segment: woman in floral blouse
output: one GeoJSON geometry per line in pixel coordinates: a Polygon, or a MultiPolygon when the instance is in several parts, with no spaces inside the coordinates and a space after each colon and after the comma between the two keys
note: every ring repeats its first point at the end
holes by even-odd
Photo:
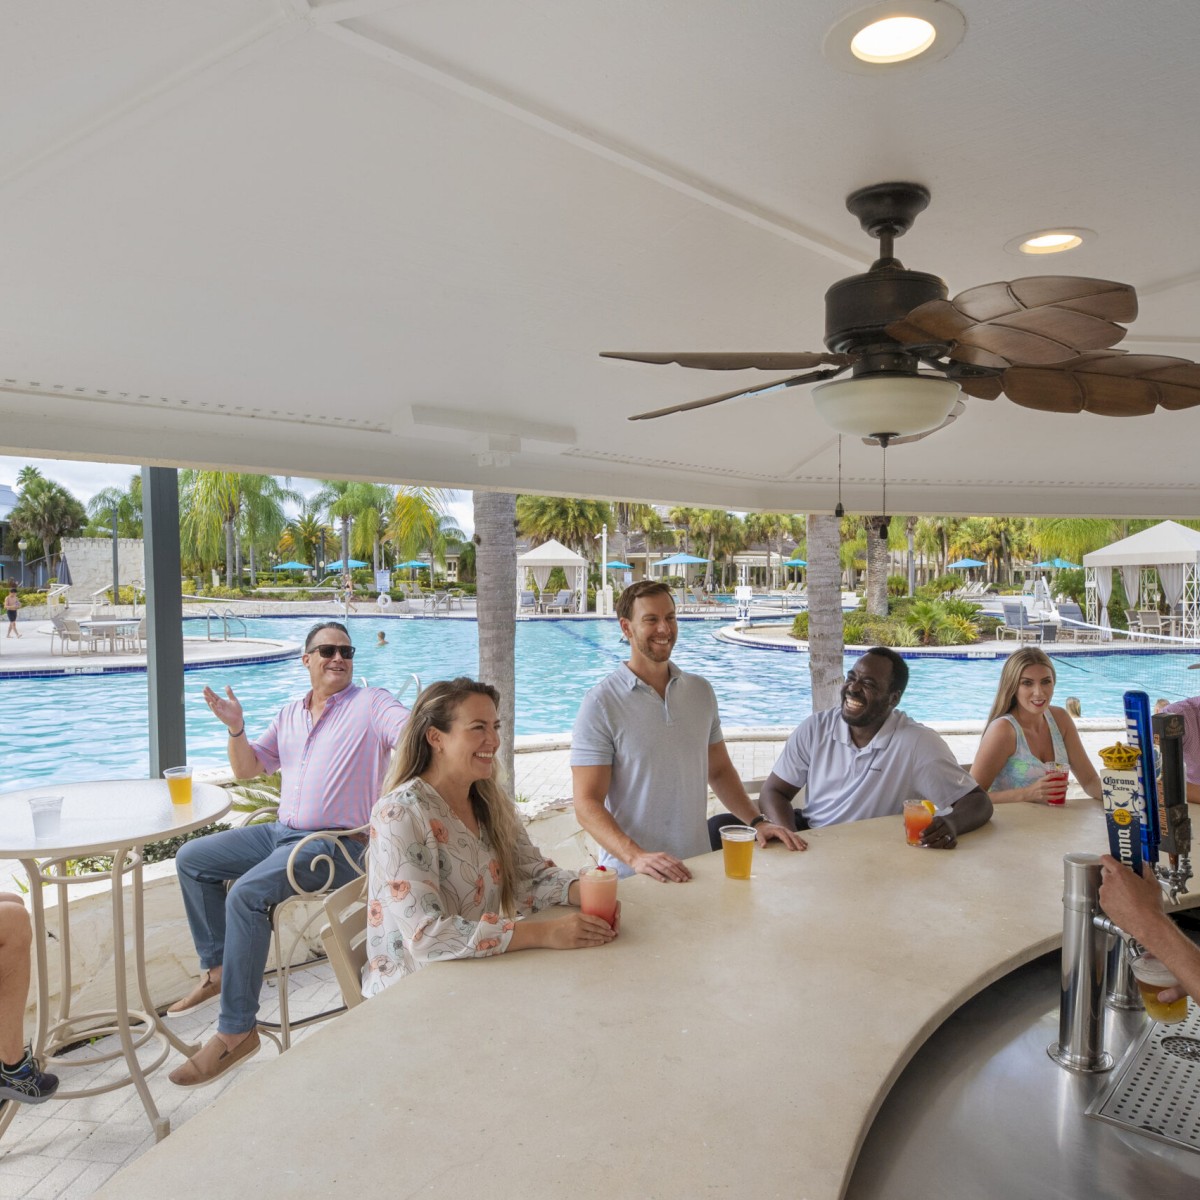
{"type": "Polygon", "coordinates": [[[495,778],[495,754],[499,745],[498,692],[491,686],[465,677],[433,684],[421,693],[411,714],[371,818],[368,858],[368,960],[363,972],[363,994],[369,997],[428,963],[444,959],[482,957],[532,947],[567,949],[604,945],[616,936],[620,919],[612,929],[603,919],[578,912],[537,923],[519,919],[550,904],[579,906],[577,874],[557,869],[532,845],[512,803],[495,778]]]}

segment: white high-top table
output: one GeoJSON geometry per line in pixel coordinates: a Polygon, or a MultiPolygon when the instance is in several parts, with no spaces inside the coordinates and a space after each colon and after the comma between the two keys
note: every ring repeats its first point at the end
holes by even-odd
{"type": "MultiPolygon", "coordinates": [[[[37,984],[37,1025],[32,1049],[55,1074],[110,1058],[124,1057],[129,1075],[113,1082],[74,1092],[61,1087],[55,1098],[71,1099],[100,1094],[133,1083],[159,1141],[170,1132],[170,1121],[159,1114],[144,1077],[163,1063],[172,1046],[188,1056],[197,1050],[175,1036],[157,1014],[149,994],[145,972],[142,851],[146,843],[172,838],[212,823],[227,813],[232,805],[226,789],[193,781],[193,803],[178,807],[171,803],[165,780],[125,780],[48,786],[0,795],[0,859],[20,859],[29,879],[37,984]],[[68,887],[107,879],[111,883],[115,1010],[72,1013],[68,887]],[[51,1017],[48,991],[46,920],[42,884],[56,885],[61,976],[57,1012],[51,1017]],[[58,835],[42,840],[35,838],[28,797],[49,794],[64,797],[58,835]],[[54,1058],[56,1052],[87,1037],[118,1033],[121,1050],[83,1060],[54,1058]],[[131,1008],[127,978],[124,901],[126,877],[130,882],[132,945],[139,1008],[131,1008]],[[66,860],[112,855],[113,869],[84,875],[66,875],[66,860]],[[136,1050],[154,1038],[159,1044],[157,1056],[147,1066],[139,1063],[136,1050]]],[[[0,1135],[8,1127],[18,1106],[10,1103],[0,1114],[0,1135]]]]}
{"type": "Polygon", "coordinates": [[[727,880],[718,854],[691,860],[693,882],[622,881],[623,933],[609,947],[568,952],[534,951],[430,966],[362,1004],[256,1072],[108,1182],[99,1196],[160,1200],[164,1180],[185,1181],[189,1195],[222,1195],[233,1186],[258,1200],[306,1195],[490,1196],[561,1200],[562,1196],[830,1200],[842,1195],[877,1109],[910,1058],[946,1017],[992,981],[1061,944],[1064,853],[1105,851],[1107,843],[1098,803],[1074,798],[1063,808],[1001,805],[993,821],[948,852],[907,847],[900,816],[812,831],[807,853],[756,849],[751,881],[727,880]]]}

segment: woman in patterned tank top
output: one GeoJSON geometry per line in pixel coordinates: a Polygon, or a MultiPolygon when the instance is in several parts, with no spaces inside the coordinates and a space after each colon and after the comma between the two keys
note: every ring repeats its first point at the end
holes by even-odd
{"type": "Polygon", "coordinates": [[[1068,764],[1083,790],[1095,800],[1101,799],[1100,777],[1086,755],[1073,720],[1063,708],[1050,705],[1056,680],[1053,664],[1046,654],[1036,647],[1021,647],[1010,656],[1002,671],[998,691],[970,774],[983,789],[988,790],[993,803],[1061,803],[1063,783],[1053,770],[1054,764],[1068,764]]]}

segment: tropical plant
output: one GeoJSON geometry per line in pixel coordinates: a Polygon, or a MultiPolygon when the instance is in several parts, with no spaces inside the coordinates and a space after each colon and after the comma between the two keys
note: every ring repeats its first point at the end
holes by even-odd
{"type": "Polygon", "coordinates": [[[403,558],[412,558],[419,554],[429,555],[431,568],[444,567],[446,550],[450,543],[462,540],[467,536],[448,513],[450,494],[444,489],[416,486],[406,486],[398,490],[383,539],[393,544],[403,558]]]}
{"type": "Polygon", "coordinates": [[[279,538],[278,549],[285,560],[302,561],[315,568],[318,562],[320,545],[332,539],[332,529],[320,519],[316,512],[306,503],[302,508],[299,515],[289,522],[279,538]]]}
{"type": "Polygon", "coordinates": [[[84,536],[111,536],[113,510],[116,510],[118,536],[125,538],[141,538],[143,534],[142,476],[139,471],[131,475],[128,488],[124,490],[114,486],[101,489],[87,502],[87,510],[90,520],[84,536]]]}
{"type": "Polygon", "coordinates": [[[769,551],[773,548],[778,555],[780,568],[785,560],[784,543],[789,537],[797,541],[803,534],[804,525],[802,519],[791,514],[776,512],[750,512],[745,518],[746,537],[752,542],[760,541],[766,544],[769,551]]]}
{"type": "Polygon", "coordinates": [[[635,530],[648,534],[661,527],[662,522],[653,506],[643,503],[627,501],[617,501],[610,505],[613,524],[610,528],[610,561],[628,561],[628,542],[630,534],[635,530]]]}

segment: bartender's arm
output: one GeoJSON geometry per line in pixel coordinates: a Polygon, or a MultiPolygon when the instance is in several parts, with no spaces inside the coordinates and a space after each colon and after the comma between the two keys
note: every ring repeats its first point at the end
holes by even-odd
{"type": "Polygon", "coordinates": [[[671,881],[682,882],[692,879],[691,872],[680,859],[666,852],[647,851],[625,833],[605,805],[612,774],[612,766],[572,766],[574,810],[581,827],[603,848],[637,872],[665,882],[671,881]]]}
{"type": "MultiPolygon", "coordinates": [[[[1162,909],[1162,888],[1153,877],[1141,877],[1108,855],[1101,856],[1102,881],[1099,897],[1103,910],[1121,929],[1143,945],[1173,972],[1185,992],[1200,1004],[1200,950],[1178,928],[1162,909]]],[[[1181,993],[1169,988],[1173,1000],[1181,993]]]]}

